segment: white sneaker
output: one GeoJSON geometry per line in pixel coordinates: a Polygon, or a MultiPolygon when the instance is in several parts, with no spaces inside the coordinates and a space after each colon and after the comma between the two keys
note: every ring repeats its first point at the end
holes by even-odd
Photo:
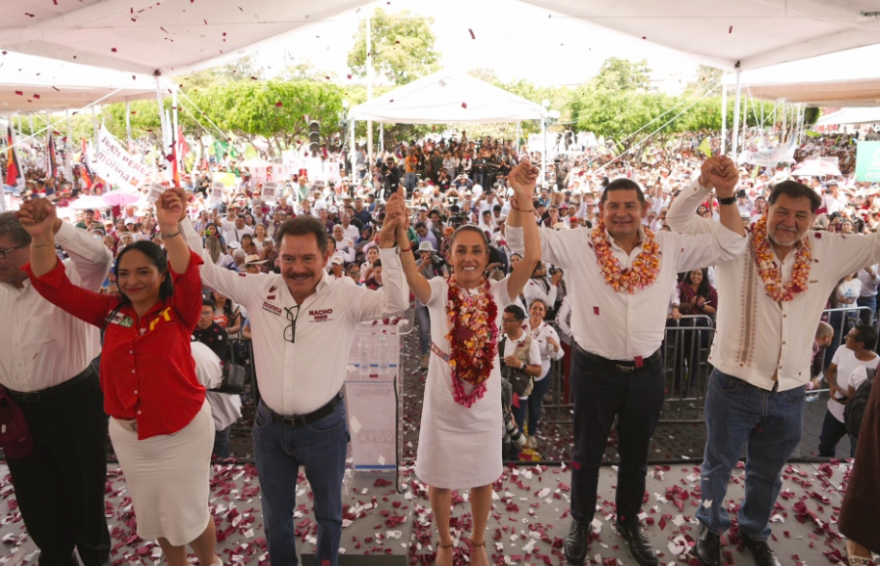
{"type": "Polygon", "coordinates": [[[537,437],[535,436],[530,436],[528,439],[527,446],[532,449],[536,449],[537,447],[537,437]]]}

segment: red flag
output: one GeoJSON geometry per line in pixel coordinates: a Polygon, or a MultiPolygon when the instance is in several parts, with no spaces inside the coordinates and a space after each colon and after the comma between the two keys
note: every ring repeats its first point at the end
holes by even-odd
{"type": "Polygon", "coordinates": [[[91,189],[94,182],[94,178],[87,161],[87,146],[84,138],[82,141],[82,152],[80,158],[80,164],[81,176],[85,189],[91,189]]]}
{"type": "Polygon", "coordinates": [[[177,135],[178,134],[177,140],[178,144],[178,154],[181,162],[184,162],[186,156],[191,150],[189,146],[186,141],[181,129],[178,127],[177,135]]]}
{"type": "Polygon", "coordinates": [[[14,137],[11,125],[8,125],[7,138],[7,171],[5,180],[5,184],[14,187],[18,187],[23,181],[23,179],[16,152],[14,146],[14,137]]]}
{"type": "Polygon", "coordinates": [[[172,161],[172,165],[173,181],[175,187],[180,187],[180,180],[178,160],[178,152],[177,148],[178,144],[177,139],[173,139],[171,144],[172,154],[168,158],[172,161]]]}
{"type": "Polygon", "coordinates": [[[58,173],[56,151],[53,133],[50,127],[48,132],[47,151],[47,169],[46,171],[47,177],[58,178],[58,173]]]}

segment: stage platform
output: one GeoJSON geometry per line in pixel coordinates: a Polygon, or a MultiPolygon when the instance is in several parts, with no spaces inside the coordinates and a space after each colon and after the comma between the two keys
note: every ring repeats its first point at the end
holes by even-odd
{"type": "MultiPolygon", "coordinates": [[[[345,500],[346,507],[340,564],[346,566],[433,564],[436,540],[432,526],[426,487],[404,469],[401,476],[408,489],[401,495],[395,490],[393,473],[358,473],[345,500]]],[[[496,487],[486,546],[494,564],[563,565],[562,543],[569,526],[570,473],[567,468],[532,465],[506,468],[496,487]]],[[[843,561],[846,545],[837,533],[836,520],[849,467],[846,463],[790,465],[784,475],[783,489],[773,520],[773,546],[783,564],[818,565],[843,561]]],[[[664,564],[695,564],[689,551],[698,530],[694,514],[700,504],[698,463],[651,467],[642,519],[664,564]]],[[[268,565],[256,469],[251,465],[228,464],[215,467],[211,501],[220,540],[218,552],[226,564],[268,565]]],[[[116,466],[111,466],[106,500],[113,545],[112,565],[162,565],[161,551],[154,541],[142,541],[135,535],[135,522],[123,475],[116,466]]],[[[590,563],[605,566],[634,564],[624,541],[613,530],[615,467],[604,467],[600,479],[599,502],[589,554],[590,563]]],[[[36,564],[38,555],[23,526],[5,465],[0,468],[0,562],[4,566],[36,564]]],[[[297,544],[306,566],[313,564],[311,552],[316,530],[308,485],[301,473],[298,487],[295,520],[297,544]]],[[[467,492],[454,494],[453,524],[456,544],[472,527],[467,492]]],[[[726,563],[749,566],[754,563],[748,551],[744,551],[735,530],[724,536],[726,563]]],[[[725,506],[735,510],[743,494],[744,469],[735,470],[725,506]]],[[[456,565],[469,565],[462,542],[456,549],[456,565]]]]}

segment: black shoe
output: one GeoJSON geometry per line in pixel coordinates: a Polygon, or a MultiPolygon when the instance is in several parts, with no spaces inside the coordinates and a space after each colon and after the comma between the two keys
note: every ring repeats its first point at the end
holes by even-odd
{"type": "Polygon", "coordinates": [[[589,533],[588,526],[583,526],[573,519],[570,528],[569,532],[564,542],[564,555],[569,564],[580,566],[584,563],[588,550],[588,535],[589,533]]]}
{"type": "Polygon", "coordinates": [[[694,551],[695,555],[703,566],[720,566],[721,561],[720,536],[712,532],[705,524],[701,523],[700,526],[699,536],[694,551]]]}
{"type": "Polygon", "coordinates": [[[782,566],[774,552],[766,541],[760,541],[751,539],[745,536],[741,536],[746,546],[752,553],[756,566],[782,566]]]}
{"type": "Polygon", "coordinates": [[[631,553],[636,562],[642,566],[659,566],[660,563],[655,550],[646,536],[640,524],[626,525],[617,523],[617,528],[618,532],[627,542],[631,553]]]}

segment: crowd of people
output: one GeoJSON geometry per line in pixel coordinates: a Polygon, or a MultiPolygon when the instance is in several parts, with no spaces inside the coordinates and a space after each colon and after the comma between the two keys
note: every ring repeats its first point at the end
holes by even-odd
{"type": "MultiPolygon", "coordinates": [[[[715,338],[707,361],[692,354],[709,345],[708,333],[696,331],[673,362],[675,387],[695,378],[698,364],[711,363],[705,411],[708,434],[702,471],[697,558],[705,565],[721,564],[720,535],[732,525],[724,503],[731,468],[748,445],[747,495],[738,516],[739,531],[758,564],[779,564],[767,540],[782,468],[802,437],[805,392],[827,382],[830,393],[820,452],[833,458],[838,441],[848,434],[857,464],[876,465],[877,430],[858,436],[847,425],[843,408],[878,365],[875,326],[880,257],[880,187],[853,181],[855,142],[848,136],[809,138],[796,157],[838,156],[842,176],[801,178],[787,165],[764,167],[701,154],[696,138],[616,157],[603,148],[572,148],[556,157],[542,178],[537,156],[499,139],[470,140],[463,135],[389,147],[370,162],[364,149],[336,181],[309,180],[304,171],[278,182],[278,192],[267,196],[247,171],[232,161],[184,178],[151,203],[83,210],[61,221],[62,211],[77,198],[103,189],[29,174],[32,182],[19,212],[0,214],[0,292],[16,328],[6,330],[15,350],[0,356],[0,381],[16,415],[14,443],[0,434],[26,525],[47,564],[69,564],[75,547],[84,564],[103,564],[110,549],[102,502],[107,432],[130,486],[141,538],[158,539],[169,563],[183,565],[190,544],[203,564],[216,564],[214,524],[206,503],[211,457],[229,457],[229,429],[241,415],[238,397],[212,391],[222,380],[223,367],[251,351],[260,392],[252,434],[271,562],[296,565],[292,518],[297,470],[302,465],[313,490],[318,532],[316,558],[336,565],[342,524],[341,490],[348,430],[341,392],[356,325],[414,308],[426,387],[415,473],[427,483],[438,536],[437,565],[452,565],[453,541],[449,531],[451,489],[469,488],[474,532],[464,539],[474,564],[487,564],[484,532],[503,459],[540,447],[542,406],[554,367],[562,365],[574,401],[571,518],[564,554],[573,565],[585,561],[597,496],[599,468],[612,427],[618,432],[620,459],[616,491],[617,527],[639,565],[660,563],[639,522],[650,445],[668,386],[662,353],[667,326],[713,326],[715,338]],[[242,181],[219,200],[212,195],[211,173],[236,172],[242,181]],[[51,505],[39,495],[47,483],[59,487],[51,505]],[[49,465],[58,459],[82,464],[63,471],[49,465]],[[76,406],[60,402],[78,395],[76,406]]],[[[870,470],[852,474],[859,501],[847,495],[841,522],[853,558],[880,551],[876,534],[864,529],[865,499],[879,501],[870,470]]]]}

